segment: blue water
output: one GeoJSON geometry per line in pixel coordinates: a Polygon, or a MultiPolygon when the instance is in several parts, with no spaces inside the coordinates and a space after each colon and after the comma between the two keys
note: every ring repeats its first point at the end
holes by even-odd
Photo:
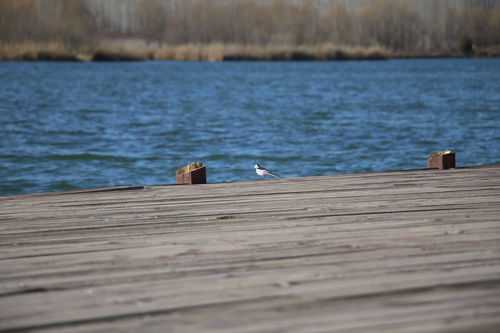
{"type": "Polygon", "coordinates": [[[285,177],[424,168],[430,151],[456,150],[457,166],[477,165],[500,162],[500,59],[427,59],[347,62],[272,62],[194,63],[168,62],[92,63],[0,62],[0,195],[125,185],[148,185],[174,183],[176,169],[195,161],[202,162],[207,166],[208,183],[258,179],[252,165],[258,163],[285,177]]]}

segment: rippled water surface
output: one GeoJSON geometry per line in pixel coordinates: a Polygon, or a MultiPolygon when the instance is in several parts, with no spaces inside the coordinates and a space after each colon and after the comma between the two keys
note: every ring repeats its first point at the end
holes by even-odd
{"type": "Polygon", "coordinates": [[[214,63],[148,62],[126,63],[78,63],[0,62],[0,195],[52,191],[120,185],[146,185],[175,183],[175,170],[195,160],[207,164],[208,183],[257,179],[252,165],[260,163],[283,177],[289,177],[401,169],[424,168],[429,152],[450,148],[457,152],[457,166],[500,163],[500,59],[430,59],[350,62],[256,62],[214,63]]]}

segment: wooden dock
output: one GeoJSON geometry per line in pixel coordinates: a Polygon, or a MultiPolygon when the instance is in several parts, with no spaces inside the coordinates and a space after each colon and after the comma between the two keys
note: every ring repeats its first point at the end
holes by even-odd
{"type": "Polygon", "coordinates": [[[425,170],[340,175],[216,184],[118,188],[65,193],[0,197],[0,332],[419,332],[500,332],[500,164],[478,168],[466,168],[443,171],[425,170]]]}

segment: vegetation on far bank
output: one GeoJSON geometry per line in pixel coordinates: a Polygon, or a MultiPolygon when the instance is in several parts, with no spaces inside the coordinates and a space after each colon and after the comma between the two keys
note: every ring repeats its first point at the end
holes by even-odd
{"type": "Polygon", "coordinates": [[[127,60],[173,60],[196,61],[249,60],[330,60],[379,59],[412,57],[500,56],[500,10],[492,1],[470,0],[464,7],[452,7],[448,1],[436,0],[426,1],[434,10],[435,20],[431,21],[414,7],[416,2],[405,0],[374,0],[353,9],[340,0],[317,2],[308,0],[296,1],[274,0],[266,1],[244,0],[136,0],[130,19],[132,23],[128,31],[117,33],[112,23],[87,0],[0,0],[0,60],[71,60],[82,61],[127,60]]]}
{"type": "MultiPolygon", "coordinates": [[[[174,45],[158,47],[138,46],[110,46],[80,49],[76,50],[57,43],[45,44],[22,43],[0,46],[0,60],[50,61],[145,61],[149,60],[172,61],[320,61],[343,60],[383,60],[395,58],[442,57],[463,57],[464,53],[459,51],[435,53],[409,52],[396,52],[378,46],[366,47],[336,46],[332,44],[304,45],[246,45],[214,43],[210,44],[196,44],[174,45]]],[[[500,49],[480,49],[475,51],[474,55],[481,57],[500,57],[500,49]]]]}

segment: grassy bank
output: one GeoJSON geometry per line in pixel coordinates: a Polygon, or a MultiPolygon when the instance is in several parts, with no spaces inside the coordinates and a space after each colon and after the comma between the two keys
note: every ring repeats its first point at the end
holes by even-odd
{"type": "Polygon", "coordinates": [[[323,60],[386,59],[391,55],[386,49],[375,47],[366,48],[356,47],[338,47],[331,45],[294,46],[288,45],[277,46],[263,45],[230,45],[213,43],[205,45],[200,44],[175,45],[159,47],[133,46],[109,46],[88,48],[79,50],[72,50],[60,44],[44,44],[25,43],[0,46],[0,60],[46,60],[77,61],[129,61],[154,60],[177,61],[209,61],[264,60],[323,60]]]}
{"type": "MultiPolygon", "coordinates": [[[[152,60],[175,61],[237,61],[244,60],[267,61],[297,61],[301,60],[312,61],[345,60],[379,60],[395,58],[442,57],[458,57],[464,55],[458,51],[435,53],[424,53],[414,52],[408,53],[396,52],[380,47],[360,47],[338,46],[331,44],[309,45],[270,45],[206,44],[173,45],[158,47],[136,46],[114,46],[88,47],[84,49],[74,50],[57,43],[47,44],[25,43],[0,45],[0,60],[59,61],[139,61],[152,60]]],[[[500,48],[478,49],[473,55],[485,57],[500,57],[500,48]]]]}
{"type": "Polygon", "coordinates": [[[311,45],[307,46],[277,45],[235,45],[212,44],[208,45],[194,45],[166,46],[158,49],[152,54],[155,60],[203,61],[227,61],[250,60],[263,60],[267,61],[272,60],[284,61],[291,60],[342,60],[381,59],[385,59],[389,57],[389,52],[381,48],[372,47],[367,48],[338,47],[331,45],[311,45]]]}

